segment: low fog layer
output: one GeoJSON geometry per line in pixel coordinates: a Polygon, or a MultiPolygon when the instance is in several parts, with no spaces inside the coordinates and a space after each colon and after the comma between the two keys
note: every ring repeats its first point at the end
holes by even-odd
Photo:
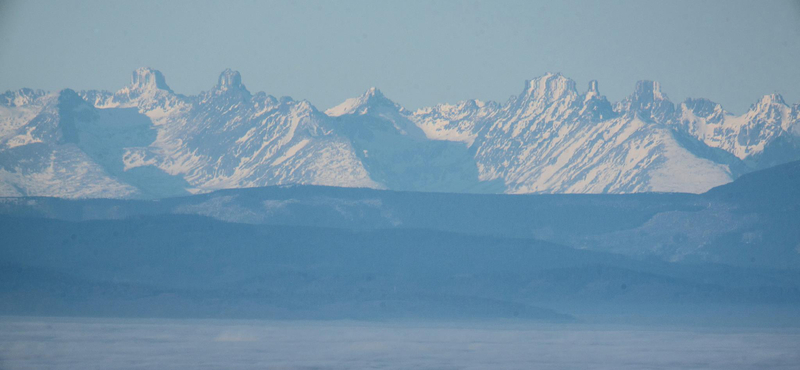
{"type": "Polygon", "coordinates": [[[800,360],[800,334],[795,331],[706,331],[681,328],[633,329],[628,327],[536,326],[494,322],[466,325],[414,322],[392,323],[210,321],[189,320],[0,319],[0,366],[10,369],[57,369],[61,370],[155,368],[166,370],[199,369],[226,369],[237,370],[270,368],[289,369],[470,369],[591,369],[598,370],[681,369],[694,368],[728,370],[761,369],[795,369],[800,360]]]}

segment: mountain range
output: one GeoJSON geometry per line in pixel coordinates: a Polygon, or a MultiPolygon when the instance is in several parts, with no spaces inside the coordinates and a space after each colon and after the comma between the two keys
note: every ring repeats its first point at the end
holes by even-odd
{"type": "Polygon", "coordinates": [[[677,105],[669,100],[657,82],[639,81],[631,95],[619,102],[611,102],[601,95],[596,80],[582,93],[573,81],[559,74],[548,74],[526,82],[522,92],[503,103],[472,100],[409,111],[374,89],[323,112],[309,102],[248,91],[238,71],[224,70],[214,88],[191,97],[171,91],[162,73],[145,67],[134,71],[130,85],[116,92],[63,90],[56,93],[27,89],[0,94],[0,196],[52,196],[72,198],[160,198],[225,189],[297,184],[413,191],[464,193],[574,193],[703,192],[753,171],[800,159],[800,104],[788,105],[779,94],[766,95],[741,116],[734,115],[707,99],[689,99],[677,105]]]}

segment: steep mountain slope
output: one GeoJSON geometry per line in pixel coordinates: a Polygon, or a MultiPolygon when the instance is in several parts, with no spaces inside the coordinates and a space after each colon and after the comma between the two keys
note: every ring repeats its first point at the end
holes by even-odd
{"type": "MultiPolygon", "coordinates": [[[[253,95],[245,88],[238,72],[227,70],[222,73],[216,86],[196,97],[189,98],[173,94],[166,86],[159,72],[147,69],[141,69],[134,73],[133,85],[95,104],[106,108],[132,106],[151,119],[158,132],[158,137],[146,150],[129,154],[126,162],[128,167],[151,163],[171,174],[179,176],[186,180],[193,191],[207,191],[215,189],[299,183],[345,186],[379,186],[369,178],[359,160],[355,157],[350,142],[335,134],[325,124],[326,117],[305,101],[295,101],[288,97],[278,98],[261,93],[253,95]],[[153,81],[145,85],[140,81],[153,81]]],[[[86,97],[100,94],[88,92],[86,97]]]]}
{"type": "MultiPolygon", "coordinates": [[[[750,108],[746,113],[740,116],[733,115],[723,109],[720,105],[705,99],[689,99],[678,107],[675,118],[671,123],[678,126],[680,130],[684,131],[702,141],[710,147],[723,149],[741,159],[756,158],[766,153],[780,140],[790,140],[795,146],[800,132],[800,104],[789,107],[778,93],[765,96],[750,108]]],[[[759,166],[763,168],[773,164],[767,163],[759,166]]]]}
{"type": "Polygon", "coordinates": [[[325,112],[330,118],[330,124],[334,131],[348,138],[352,144],[356,154],[365,166],[372,179],[389,189],[404,190],[450,192],[502,192],[504,188],[500,184],[480,181],[476,164],[465,146],[454,142],[428,140],[425,133],[412,121],[410,113],[400,106],[387,98],[378,89],[372,88],[359,97],[349,100],[325,112]]]}
{"type": "Polygon", "coordinates": [[[586,93],[578,94],[574,81],[557,74],[548,74],[527,82],[523,92],[502,105],[492,104],[478,105],[471,101],[420,109],[413,117],[431,139],[465,142],[474,151],[482,180],[503,179],[508,192],[577,192],[581,193],[663,191],[701,192],[730,181],[749,169],[800,158],[800,147],[785,144],[782,151],[765,161],[758,157],[765,147],[784,141],[796,142],[796,114],[778,99],[778,103],[758,105],[741,117],[729,116],[724,130],[711,130],[700,116],[713,114],[695,100],[689,100],[676,108],[661,91],[658,82],[640,81],[631,96],[613,105],[600,95],[596,81],[592,81],[586,93]],[[766,132],[746,145],[763,149],[747,151],[735,142],[744,142],[742,129],[733,128],[734,124],[745,125],[766,132]]]}
{"type": "MultiPolygon", "coordinates": [[[[8,106],[0,106],[0,115],[6,117],[0,139],[0,188],[3,195],[66,195],[76,197],[126,197],[135,195],[140,192],[133,186],[115,177],[113,173],[121,170],[122,159],[121,144],[146,145],[150,142],[144,137],[150,129],[149,125],[143,125],[136,115],[128,111],[98,111],[71,90],[65,90],[58,95],[42,94],[31,96],[13,110],[8,106]],[[113,162],[114,166],[105,166],[113,162]]],[[[23,97],[18,94],[14,99],[18,103],[23,97]]]]}
{"type": "Polygon", "coordinates": [[[477,100],[467,100],[454,105],[448,104],[442,104],[432,107],[419,109],[414,114],[414,118],[428,137],[434,140],[441,140],[462,142],[469,146],[473,144],[484,125],[494,120],[500,111],[501,105],[494,102],[484,102],[477,100]]]}
{"type": "Polygon", "coordinates": [[[658,116],[665,105],[657,85],[645,83],[638,84],[634,94],[621,103],[621,108],[613,112],[604,98],[597,95],[596,88],[583,95],[578,94],[572,81],[557,74],[530,81],[525,91],[506,106],[505,117],[496,121],[487,131],[478,145],[476,157],[486,178],[502,177],[513,192],[571,192],[576,193],[664,191],[699,192],[731,180],[730,172],[724,166],[696,157],[677,143],[668,129],[659,126],[654,118],[658,116]],[[511,146],[503,145],[509,135],[513,138],[511,146]]]}
{"type": "Polygon", "coordinates": [[[505,103],[470,101],[408,111],[374,88],[323,113],[307,102],[247,91],[238,72],[225,70],[213,88],[194,97],[174,93],[157,70],[142,68],[133,73],[130,85],[116,92],[65,90],[55,94],[25,89],[0,95],[0,196],[45,195],[72,197],[158,198],[220,189],[297,184],[379,188],[410,191],[516,193],[621,193],[655,191],[701,192],[728,182],[746,172],[800,158],[800,106],[788,107],[779,95],[768,95],[743,116],[733,116],[711,101],[693,98],[675,107],[655,82],[639,82],[632,96],[613,104],[601,96],[594,80],[586,93],[578,93],[573,80],[552,73],[527,82],[522,93],[505,103]]]}

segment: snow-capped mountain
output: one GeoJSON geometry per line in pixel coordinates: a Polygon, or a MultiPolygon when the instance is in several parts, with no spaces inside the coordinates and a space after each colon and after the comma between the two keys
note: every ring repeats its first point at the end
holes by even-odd
{"type": "MultiPolygon", "coordinates": [[[[415,112],[415,119],[431,139],[465,142],[475,153],[481,180],[502,179],[509,193],[586,193],[664,191],[701,192],[730,181],[746,170],[765,167],[754,155],[764,151],[748,152],[736,151],[742,147],[769,147],[780,141],[795,142],[799,136],[797,106],[791,109],[775,96],[767,96],[744,115],[737,117],[723,112],[718,119],[691,99],[676,107],[661,90],[657,82],[639,81],[632,95],[613,105],[600,95],[597,82],[592,80],[586,93],[579,93],[573,81],[559,74],[548,74],[527,82],[522,93],[502,105],[478,105],[471,101],[422,109],[415,112]]],[[[784,150],[769,165],[800,158],[798,145],[783,145],[784,150]]]]}
{"type": "Polygon", "coordinates": [[[191,191],[207,191],[216,189],[302,183],[348,186],[379,186],[371,180],[354,154],[349,142],[331,131],[325,124],[327,117],[306,101],[296,101],[287,97],[277,98],[263,93],[251,94],[245,87],[238,72],[227,70],[221,74],[217,85],[195,97],[181,97],[164,89],[139,95],[133,100],[120,100],[121,106],[135,105],[141,113],[151,119],[159,135],[150,146],[131,153],[129,166],[152,165],[171,175],[180,177],[188,183],[191,191]],[[147,97],[163,95],[163,103],[153,105],[147,97]]]}
{"type": "MultiPolygon", "coordinates": [[[[767,155],[779,145],[788,145],[797,150],[798,146],[797,139],[800,135],[800,104],[788,106],[780,94],[770,94],[763,97],[744,114],[740,116],[735,116],[726,111],[718,104],[705,99],[690,99],[679,105],[677,114],[671,123],[677,126],[679,130],[697,138],[710,147],[722,149],[743,160],[761,157],[767,155]]],[[[774,163],[762,163],[760,167],[765,167],[774,163]]]]}
{"type": "MultiPolygon", "coordinates": [[[[482,180],[502,179],[510,193],[544,192],[593,193],[617,192],[668,191],[700,192],[733,179],[728,166],[695,155],[677,141],[672,130],[663,123],[674,113],[674,108],[655,82],[639,82],[634,93],[614,107],[599,93],[598,85],[594,80],[586,93],[579,93],[573,81],[559,74],[548,74],[527,82],[522,93],[490,113],[481,113],[470,104],[462,104],[463,110],[457,114],[469,117],[480,114],[488,118],[462,126],[472,128],[472,132],[432,135],[432,138],[453,136],[476,137],[472,144],[482,180]]],[[[457,130],[460,126],[445,122],[441,119],[429,120],[430,112],[422,109],[418,115],[421,127],[452,126],[457,130]]]]}
{"type": "Polygon", "coordinates": [[[330,117],[329,124],[334,132],[347,138],[372,179],[390,189],[405,190],[451,192],[502,192],[503,188],[496,183],[480,181],[478,171],[472,156],[464,145],[456,142],[429,140],[422,129],[415,124],[413,114],[387,98],[377,88],[370,88],[361,96],[347,101],[325,112],[330,117]]]}
{"type": "MultiPolygon", "coordinates": [[[[104,151],[110,139],[125,142],[123,137],[136,132],[135,123],[128,124],[126,118],[108,111],[97,110],[71,90],[65,90],[58,94],[44,94],[28,95],[21,92],[11,97],[12,105],[0,105],[0,115],[2,119],[2,130],[0,134],[0,192],[4,195],[49,195],[75,197],[128,197],[137,195],[137,189],[114,175],[113,168],[103,168],[103,163],[114,162],[122,163],[121,157],[111,158],[122,153],[108,153],[104,151]],[[17,106],[20,101],[26,102],[17,106]]],[[[133,143],[146,146],[149,142],[135,143],[138,138],[130,137],[133,143]]]]}
{"type": "Polygon", "coordinates": [[[0,196],[47,195],[66,197],[92,197],[155,198],[220,189],[290,184],[308,184],[449,192],[504,192],[519,193],[683,191],[700,192],[729,181],[747,171],[800,158],[800,107],[787,105],[778,94],[766,96],[741,117],[725,112],[719,105],[703,99],[690,99],[676,106],[661,91],[657,82],[639,82],[631,96],[614,104],[601,95],[594,80],[586,92],[579,92],[573,81],[559,74],[548,74],[527,82],[522,93],[504,103],[471,100],[408,111],[374,88],[322,113],[308,102],[247,91],[239,72],[225,70],[213,88],[192,97],[173,92],[160,72],[144,67],[133,72],[131,84],[116,92],[64,90],[56,93],[27,89],[0,94],[0,196]]]}

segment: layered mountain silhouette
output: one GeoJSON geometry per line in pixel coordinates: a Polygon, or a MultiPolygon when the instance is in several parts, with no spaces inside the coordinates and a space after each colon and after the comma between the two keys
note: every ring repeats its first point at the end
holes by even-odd
{"type": "Polygon", "coordinates": [[[633,194],[452,194],[311,186],[285,186],[222,190],[204,194],[156,200],[102,199],[69,199],[46,197],[4,198],[0,204],[0,230],[4,242],[0,252],[0,314],[171,317],[362,319],[419,318],[574,320],[602,321],[623,317],[625,323],[642,319],[672,325],[677,322],[796,325],[800,290],[800,200],[796,190],[800,180],[800,162],[793,162],[752,173],[703,194],[661,193],[633,194]]]}

